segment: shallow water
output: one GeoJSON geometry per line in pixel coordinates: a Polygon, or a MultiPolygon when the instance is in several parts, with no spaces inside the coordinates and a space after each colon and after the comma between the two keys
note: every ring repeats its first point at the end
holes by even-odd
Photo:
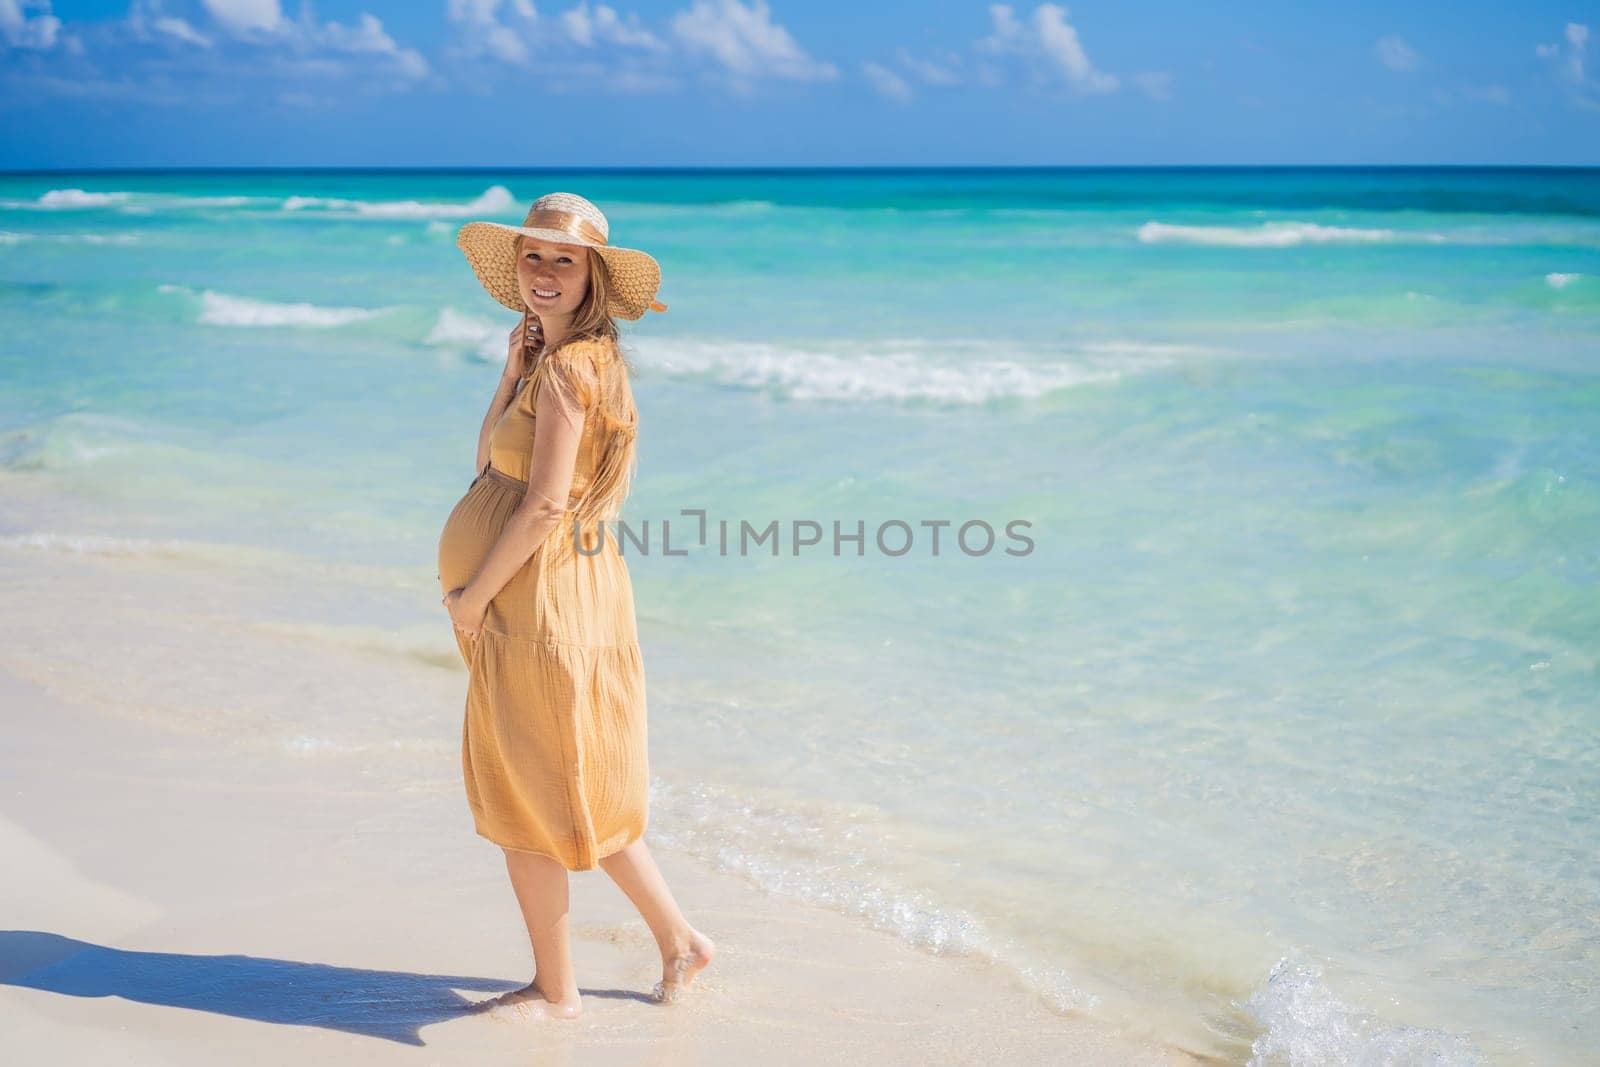
{"type": "MultiPolygon", "coordinates": [[[[839,908],[935,950],[996,955],[1042,995],[1241,1062],[1576,1062],[1600,1040],[1596,797],[1600,797],[1600,449],[1600,175],[1593,171],[1170,171],[747,174],[743,175],[306,174],[16,176],[0,180],[1,535],[13,549],[174,555],[318,578],[312,630],[356,647],[456,667],[432,586],[437,528],[471,479],[476,435],[513,319],[479,288],[452,241],[469,218],[512,220],[549,188],[582,191],[608,211],[615,240],[658,255],[669,312],[626,327],[642,418],[640,479],[625,518],[653,547],[631,559],[651,689],[654,834],[780,891],[839,908]],[[739,552],[740,521],[780,535],[739,552]],[[824,537],[795,554],[791,535],[808,519],[824,537]],[[74,506],[46,507],[38,487],[75,494],[74,506]],[[832,552],[832,523],[864,537],[832,552]]],[[[379,721],[255,724],[290,753],[454,748],[431,710],[397,704],[379,721]]]]}

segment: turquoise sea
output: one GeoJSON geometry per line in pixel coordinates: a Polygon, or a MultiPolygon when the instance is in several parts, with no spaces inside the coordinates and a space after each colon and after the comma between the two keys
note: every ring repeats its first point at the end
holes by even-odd
{"type": "MultiPolygon", "coordinates": [[[[0,537],[10,550],[155,553],[280,571],[315,588],[303,624],[379,653],[461,670],[434,586],[437,530],[472,478],[476,439],[515,317],[482,291],[452,239],[468,219],[514,221],[544,191],[578,191],[608,212],[614,243],[645,248],[663,263],[665,313],[624,325],[641,415],[639,476],[625,519],[650,526],[655,551],[630,556],[651,695],[652,836],[781,894],[844,911],[932,951],[993,957],[1028,993],[1240,1063],[1581,1064],[1600,1041],[1600,171],[1485,169],[90,173],[0,175],[0,537]],[[738,551],[740,521],[782,537],[738,551]],[[794,552],[792,524],[811,520],[825,536],[794,552]]],[[[407,750],[456,751],[460,709],[392,705],[333,722],[255,724],[293,757],[342,748],[382,761],[407,750]]]]}

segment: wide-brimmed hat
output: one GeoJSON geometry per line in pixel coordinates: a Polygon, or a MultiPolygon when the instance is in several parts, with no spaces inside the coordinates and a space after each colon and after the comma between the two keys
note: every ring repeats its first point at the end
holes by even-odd
{"type": "Polygon", "coordinates": [[[658,261],[643,251],[609,245],[609,225],[603,212],[585,197],[556,191],[540,197],[533,204],[520,227],[486,221],[469,222],[459,229],[456,240],[484,288],[501,304],[520,313],[529,310],[519,288],[517,278],[516,239],[520,234],[556,243],[580,245],[593,249],[604,261],[610,283],[608,314],[630,320],[640,319],[647,310],[666,311],[668,307],[654,299],[662,280],[658,261]]]}

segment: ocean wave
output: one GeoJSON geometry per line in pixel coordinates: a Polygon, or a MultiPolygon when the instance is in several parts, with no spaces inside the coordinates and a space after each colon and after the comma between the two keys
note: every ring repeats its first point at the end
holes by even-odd
{"type": "Polygon", "coordinates": [[[986,959],[1010,969],[1059,1012],[1089,1011],[1101,998],[1076,986],[1060,968],[1036,962],[1027,948],[987,929],[976,916],[889,881],[867,841],[889,832],[872,832],[873,813],[793,810],[741,792],[704,783],[679,788],[657,777],[651,780],[651,806],[664,816],[651,824],[664,846],[688,852],[717,868],[747,878],[766,891],[857,918],[869,926],[937,955],[986,959]],[[850,826],[848,834],[818,834],[819,825],[850,826]],[[835,843],[828,851],[818,851],[819,838],[835,843]],[[729,811],[740,812],[737,820],[726,817],[729,811]]]}
{"type": "MultiPolygon", "coordinates": [[[[728,387],[767,391],[794,400],[889,401],[971,405],[1002,399],[1037,397],[1062,389],[1167,367],[1182,356],[1209,351],[1198,346],[1130,341],[1085,342],[1075,347],[1069,360],[1037,361],[1000,355],[955,363],[934,361],[925,354],[931,349],[950,347],[948,342],[905,340],[861,343],[861,347],[877,347],[880,351],[846,355],[803,347],[761,343],[653,339],[626,344],[637,351],[638,366],[671,376],[706,379],[728,387]]],[[[455,350],[481,361],[498,364],[506,358],[507,326],[446,307],[440,311],[423,343],[455,350]]]]}
{"type": "Polygon", "coordinates": [[[1566,287],[1582,278],[1580,273],[1566,273],[1552,272],[1545,275],[1545,281],[1550,287],[1558,290],[1566,287]]]}
{"type": "Polygon", "coordinates": [[[782,205],[772,200],[755,198],[733,198],[735,199],[693,202],[613,201],[606,205],[607,215],[625,215],[637,217],[687,218],[720,217],[742,217],[765,214],[787,208],[797,212],[809,212],[813,210],[811,205],[782,205]]]}
{"type": "Polygon", "coordinates": [[[129,192],[92,192],[79,188],[52,189],[32,200],[22,200],[12,199],[0,200],[0,206],[11,208],[28,208],[50,210],[64,210],[106,207],[127,202],[134,194],[129,192]]]}
{"type": "Polygon", "coordinates": [[[228,571],[266,570],[272,573],[287,573],[302,560],[267,548],[174,538],[135,537],[98,533],[34,531],[0,535],[0,551],[44,553],[48,554],[133,559],[228,571]]]}
{"type": "Polygon", "coordinates": [[[0,549],[114,557],[171,558],[233,566],[239,564],[239,547],[173,539],[146,538],[80,533],[28,532],[16,534],[0,535],[0,549]]]}
{"type": "Polygon", "coordinates": [[[246,624],[253,630],[304,640],[322,646],[337,646],[362,652],[403,659],[453,671],[463,670],[459,648],[448,634],[448,627],[431,627],[425,631],[396,629],[392,626],[370,626],[303,621],[253,620],[246,624]]]}
{"type": "Polygon", "coordinates": [[[100,245],[129,245],[138,243],[139,239],[137,235],[131,234],[113,234],[71,233],[47,235],[47,239],[70,243],[82,243],[100,245]]]}
{"type": "Polygon", "coordinates": [[[1340,227],[1293,221],[1269,221],[1253,227],[1180,225],[1151,221],[1140,226],[1137,232],[1138,240],[1144,243],[1184,243],[1201,245],[1239,247],[1290,247],[1306,244],[1338,243],[1443,242],[1447,238],[1438,234],[1378,228],[1340,227]]]}
{"type": "Polygon", "coordinates": [[[1250,1067],[1264,1067],[1268,1064],[1399,1064],[1426,1063],[1446,1067],[1475,1067],[1483,1062],[1481,1051],[1465,1036],[1446,1031],[1391,1024],[1340,1001],[1326,985],[1317,967],[1285,959],[1278,963],[1262,986],[1254,991],[1243,1006],[1265,1030],[1252,1044],[1250,1067]]]}
{"type": "Polygon", "coordinates": [[[263,204],[275,202],[278,198],[243,195],[195,196],[180,194],[155,193],[134,194],[134,199],[124,206],[122,210],[150,214],[159,209],[178,208],[244,207],[253,204],[263,204]]]}
{"type": "Polygon", "coordinates": [[[198,196],[171,193],[118,191],[99,192],[71,188],[51,190],[33,199],[0,198],[0,208],[30,210],[82,210],[111,208],[124,213],[147,215],[166,209],[226,207],[241,207],[256,203],[274,202],[277,198],[241,195],[198,196]]]}
{"type": "Polygon", "coordinates": [[[37,241],[102,245],[129,245],[138,243],[139,239],[137,235],[131,234],[65,233],[47,233],[43,234],[23,233],[12,231],[0,231],[0,245],[18,244],[27,241],[37,241]]]}
{"type": "Polygon", "coordinates": [[[415,200],[393,201],[373,201],[307,196],[291,196],[282,203],[282,210],[295,212],[315,210],[384,219],[405,218],[472,217],[502,214],[517,208],[517,202],[510,190],[501,185],[494,185],[472,200],[465,202],[424,202],[415,200]]]}
{"type": "Polygon", "coordinates": [[[502,363],[506,357],[509,340],[509,328],[504,328],[491,321],[467,315],[448,307],[440,312],[424,343],[434,346],[463,351],[485,362],[502,363]]]}
{"type": "Polygon", "coordinates": [[[169,206],[192,207],[244,206],[265,199],[243,195],[230,195],[226,196],[201,196],[197,197],[189,196],[172,196],[164,199],[169,206]]]}
{"type": "Polygon", "coordinates": [[[1082,345],[1069,360],[1033,361],[1000,356],[969,358],[956,363],[928,358],[922,345],[883,345],[881,350],[846,354],[760,343],[656,341],[642,347],[641,365],[673,375],[701,377],[726,386],[767,391],[793,400],[879,401],[972,405],[1003,399],[1038,397],[1063,389],[1107,381],[1169,365],[1179,352],[1191,351],[1190,347],[1110,342],[1082,345]]]}
{"type": "MultiPolygon", "coordinates": [[[[0,551],[25,552],[135,559],[232,572],[263,574],[295,581],[315,581],[331,586],[342,585],[385,592],[429,592],[436,588],[431,576],[422,575],[418,568],[400,568],[327,561],[264,546],[177,538],[135,537],[102,533],[40,530],[0,535],[0,551]]],[[[380,638],[367,634],[345,633],[340,644],[402,656],[435,666],[454,667],[459,657],[453,646],[400,636],[380,638]]],[[[329,638],[331,632],[313,635],[329,638]]]]}
{"type": "Polygon", "coordinates": [[[208,289],[198,292],[183,286],[164,284],[158,287],[160,291],[180,293],[199,299],[200,309],[197,321],[205,324],[238,327],[272,327],[331,328],[368,320],[385,313],[386,309],[317,306],[306,302],[280,303],[230,295],[208,289]]]}

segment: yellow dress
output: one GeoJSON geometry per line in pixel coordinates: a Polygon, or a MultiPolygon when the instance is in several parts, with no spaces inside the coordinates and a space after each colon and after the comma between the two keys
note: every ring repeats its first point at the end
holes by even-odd
{"type": "MultiPolygon", "coordinates": [[[[442,593],[468,584],[528,489],[537,416],[559,414],[564,433],[549,432],[534,486],[552,498],[571,476],[566,513],[537,550],[492,600],[477,639],[451,627],[469,673],[463,729],[462,764],[466,793],[477,833],[503,848],[546,854],[573,871],[594,869],[599,861],[642,836],[648,819],[646,696],[631,580],[612,527],[601,538],[595,523],[584,528],[574,548],[573,513],[591,484],[608,435],[596,410],[585,411],[570,378],[544,359],[526,380],[492,430],[489,464],[471,484],[444,524],[439,543],[439,575],[442,593]]],[[[622,373],[615,363],[604,373],[622,373]]]]}

